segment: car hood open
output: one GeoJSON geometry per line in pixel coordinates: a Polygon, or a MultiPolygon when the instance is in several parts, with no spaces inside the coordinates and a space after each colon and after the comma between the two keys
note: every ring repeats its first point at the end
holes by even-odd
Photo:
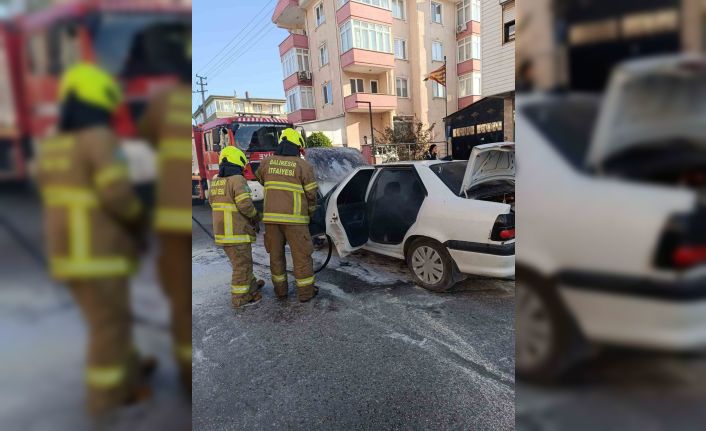
{"type": "Polygon", "coordinates": [[[489,180],[514,177],[515,173],[515,146],[514,142],[501,142],[495,143],[485,144],[474,147],[471,153],[459,194],[462,195],[476,185],[489,180]]]}

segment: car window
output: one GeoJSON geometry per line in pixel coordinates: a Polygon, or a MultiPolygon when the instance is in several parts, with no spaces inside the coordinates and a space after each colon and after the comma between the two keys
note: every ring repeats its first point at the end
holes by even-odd
{"type": "Polygon", "coordinates": [[[570,100],[566,99],[557,99],[531,105],[524,108],[523,113],[558,152],[571,164],[579,170],[583,167],[599,110],[599,99],[570,100]]]}
{"type": "Polygon", "coordinates": [[[458,194],[460,190],[468,163],[468,161],[454,161],[456,162],[441,163],[430,166],[430,168],[442,181],[454,194],[458,194]]]}

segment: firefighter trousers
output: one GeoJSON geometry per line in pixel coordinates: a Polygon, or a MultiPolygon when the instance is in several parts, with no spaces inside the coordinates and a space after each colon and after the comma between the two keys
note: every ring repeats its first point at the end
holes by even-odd
{"type": "Polygon", "coordinates": [[[289,244],[292,256],[298,299],[307,300],[314,296],[314,278],[312,254],[313,246],[308,226],[309,225],[265,224],[265,245],[270,257],[271,274],[275,292],[278,297],[283,298],[288,295],[288,283],[286,269],[285,244],[289,244]]]}
{"type": "Polygon", "coordinates": [[[231,263],[232,268],[231,289],[233,306],[239,307],[251,301],[260,288],[253,273],[252,247],[250,243],[224,246],[223,248],[231,263]]]}
{"type": "Polygon", "coordinates": [[[160,281],[161,286],[170,303],[171,319],[171,328],[174,346],[174,355],[179,366],[182,383],[187,392],[191,392],[191,368],[192,364],[191,287],[191,234],[159,233],[160,251],[158,262],[160,281]]]}
{"type": "Polygon", "coordinates": [[[88,340],[85,378],[87,387],[88,408],[91,413],[100,415],[123,405],[136,395],[138,386],[142,383],[139,373],[139,359],[132,343],[131,313],[130,309],[128,280],[124,278],[80,280],[68,282],[71,292],[81,310],[88,327],[88,340]]]}

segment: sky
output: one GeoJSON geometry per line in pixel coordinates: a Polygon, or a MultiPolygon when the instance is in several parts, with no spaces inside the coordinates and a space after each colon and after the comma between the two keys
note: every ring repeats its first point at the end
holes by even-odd
{"type": "MultiPolygon", "coordinates": [[[[196,74],[207,77],[206,95],[233,95],[234,91],[241,97],[248,91],[251,97],[274,98],[284,99],[282,70],[278,46],[288,35],[287,31],[276,27],[270,20],[278,0],[193,0],[193,35],[192,58],[193,90],[198,90],[196,74]]],[[[194,94],[195,108],[200,102],[200,95],[194,94]]]]}

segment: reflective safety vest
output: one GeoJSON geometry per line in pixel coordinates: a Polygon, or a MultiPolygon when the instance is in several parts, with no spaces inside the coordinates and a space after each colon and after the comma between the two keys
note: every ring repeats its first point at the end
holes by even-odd
{"type": "Polygon", "coordinates": [[[129,178],[126,160],[113,133],[106,127],[93,127],[76,133],[60,135],[43,141],[39,145],[37,180],[42,196],[47,248],[51,276],[58,280],[123,277],[130,275],[135,270],[136,244],[129,231],[137,227],[142,213],[142,205],[133,191],[129,178]]]}
{"type": "Polygon", "coordinates": [[[192,229],[190,192],[191,188],[191,178],[186,173],[191,171],[192,150],[191,133],[191,89],[185,86],[177,86],[160,94],[149,104],[140,126],[141,134],[157,147],[158,171],[156,206],[154,217],[155,229],[159,232],[166,232],[190,234],[192,229]]]}
{"type": "Polygon", "coordinates": [[[256,236],[253,220],[257,215],[251,196],[251,192],[244,177],[240,175],[234,175],[223,178],[213,177],[209,191],[209,202],[212,208],[213,231],[216,244],[224,246],[255,242],[256,236]]]}
{"type": "Polygon", "coordinates": [[[265,190],[263,222],[274,224],[309,224],[310,216],[316,209],[316,205],[318,186],[316,182],[313,169],[310,163],[298,157],[288,156],[280,156],[274,155],[261,162],[256,174],[259,182],[264,186],[265,190]]]}

